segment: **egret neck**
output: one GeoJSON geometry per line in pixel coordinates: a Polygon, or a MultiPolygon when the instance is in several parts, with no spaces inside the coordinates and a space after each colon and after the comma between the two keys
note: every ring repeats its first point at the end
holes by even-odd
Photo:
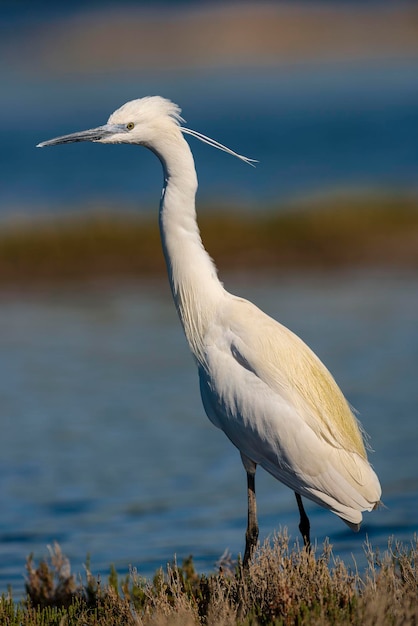
{"type": "Polygon", "coordinates": [[[199,363],[204,362],[203,339],[208,325],[214,317],[218,306],[225,292],[218,278],[215,265],[203,246],[196,218],[195,200],[198,183],[192,154],[188,144],[179,130],[165,140],[160,147],[154,145],[152,149],[161,161],[164,172],[164,185],[160,204],[159,219],[161,238],[172,295],[192,353],[199,363]]]}

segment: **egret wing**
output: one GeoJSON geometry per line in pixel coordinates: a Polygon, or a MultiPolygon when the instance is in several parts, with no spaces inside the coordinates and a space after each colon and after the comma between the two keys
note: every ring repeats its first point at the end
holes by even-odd
{"type": "Polygon", "coordinates": [[[368,462],[359,426],[345,398],[331,375],[315,354],[298,337],[247,301],[232,296],[218,314],[205,337],[206,360],[199,369],[202,399],[206,412],[213,423],[223,430],[244,456],[259,464],[275,477],[298,493],[328,508],[341,517],[356,530],[360,526],[362,510],[371,510],[380,497],[380,487],[377,477],[368,462]]]}
{"type": "Polygon", "coordinates": [[[233,298],[228,309],[227,316],[229,322],[232,356],[244,366],[251,370],[273,390],[288,401],[303,417],[315,433],[330,444],[366,458],[363,439],[358,423],[343,394],[331,374],[316,355],[300,338],[249,302],[239,298],[233,298]]]}

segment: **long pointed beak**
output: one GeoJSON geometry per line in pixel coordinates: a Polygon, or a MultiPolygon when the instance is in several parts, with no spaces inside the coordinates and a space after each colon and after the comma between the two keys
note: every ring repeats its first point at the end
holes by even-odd
{"type": "Polygon", "coordinates": [[[106,124],[106,125],[95,128],[66,135],[55,138],[40,143],[35,147],[45,147],[68,143],[81,142],[86,141],[97,142],[114,134],[121,132],[121,128],[116,125],[106,124]]]}

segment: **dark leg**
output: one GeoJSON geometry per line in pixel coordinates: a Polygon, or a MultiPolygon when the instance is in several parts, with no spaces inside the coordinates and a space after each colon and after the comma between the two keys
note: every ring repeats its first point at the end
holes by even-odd
{"type": "Polygon", "coordinates": [[[295,494],[299,510],[300,516],[300,520],[299,529],[302,535],[303,541],[306,548],[310,549],[310,524],[309,519],[305,511],[300,494],[295,492],[295,494]]]}
{"type": "Polygon", "coordinates": [[[243,566],[247,567],[257,545],[259,530],[257,520],[256,498],[255,493],[255,472],[251,473],[247,472],[248,507],[248,521],[246,535],[246,542],[243,566]]]}

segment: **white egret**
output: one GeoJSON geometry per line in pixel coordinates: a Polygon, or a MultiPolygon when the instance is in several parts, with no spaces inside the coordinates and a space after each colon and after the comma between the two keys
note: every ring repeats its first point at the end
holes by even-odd
{"type": "Polygon", "coordinates": [[[105,125],[43,142],[38,147],[83,141],[138,144],[148,148],[157,155],[163,167],[164,183],[159,212],[161,239],[173,298],[190,348],[198,369],[203,406],[211,422],[223,431],[240,452],[247,475],[248,517],[244,563],[248,563],[258,540],[255,488],[255,473],[258,464],[295,492],[300,515],[300,529],[305,545],[310,546],[310,525],[301,500],[303,496],[330,510],[341,518],[355,531],[359,530],[363,511],[370,511],[379,504],[381,493],[379,481],[368,461],[361,430],[347,402],[332,376],[319,359],[301,339],[248,301],[230,294],[219,281],[215,265],[203,246],[196,219],[195,198],[198,183],[192,153],[183,135],[190,135],[249,163],[253,161],[199,133],[184,127],[180,107],[168,100],[155,96],[129,101],[112,114],[105,125]]]}

